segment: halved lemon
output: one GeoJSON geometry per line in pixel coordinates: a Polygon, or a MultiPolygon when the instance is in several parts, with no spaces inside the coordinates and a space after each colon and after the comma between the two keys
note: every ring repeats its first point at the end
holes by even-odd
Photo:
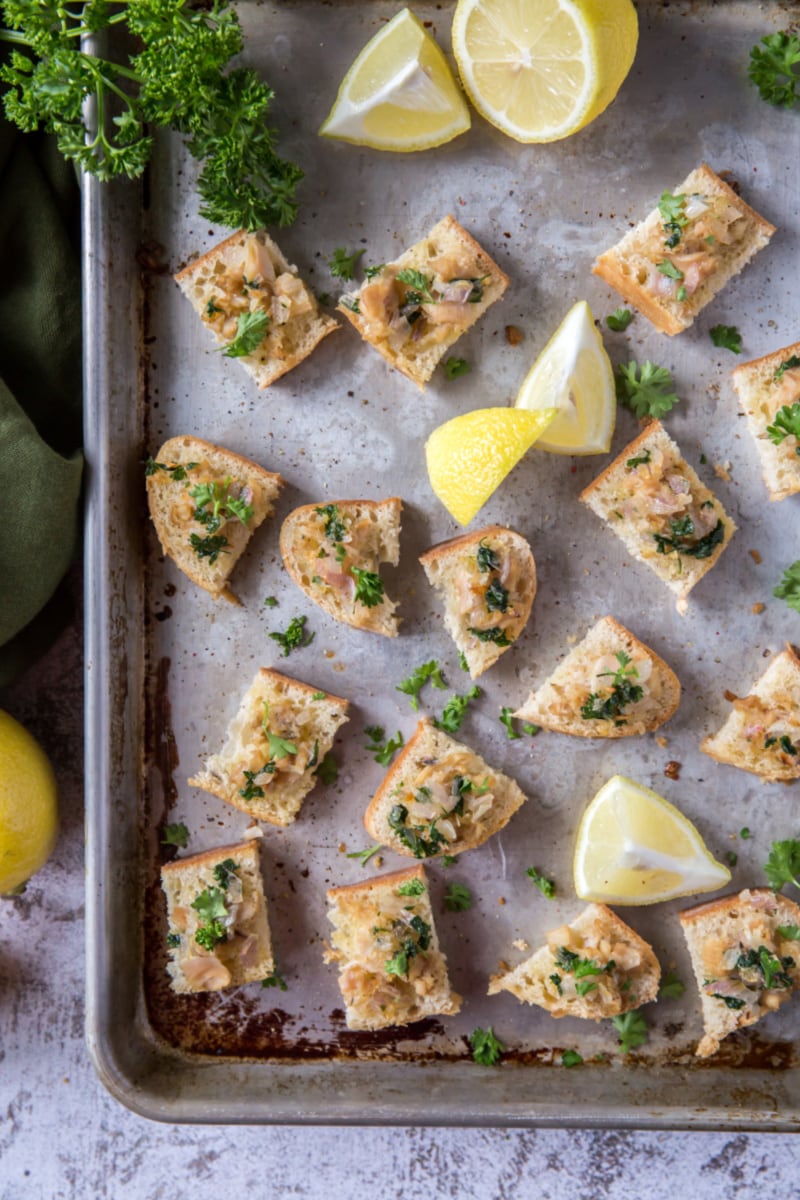
{"type": "Polygon", "coordinates": [[[558,454],[583,455],[608,452],[615,427],[617,409],[613,370],[588,304],[581,300],[574,305],[534,364],[523,383],[515,402],[516,407],[532,411],[556,406],[558,414],[538,443],[538,448],[558,454]]]}
{"type": "Polygon", "coordinates": [[[428,473],[432,489],[454,518],[462,525],[467,525],[500,484],[556,416],[557,409],[543,409],[534,413],[519,409],[498,407],[473,411],[454,418],[435,429],[428,439],[425,448],[428,473]]]}
{"type": "Polygon", "coordinates": [[[654,792],[623,776],[613,776],[600,790],[586,809],[579,828],[573,867],[576,892],[581,899],[620,905],[646,905],[682,896],[715,890],[729,884],[731,872],[712,857],[695,827],[676,807],[654,792]]]}
{"type": "Polygon", "coordinates": [[[561,139],[581,129],[602,112],[615,97],[634,60],[638,37],[637,15],[630,0],[458,0],[452,27],[453,48],[464,88],[479,113],[505,133],[522,142],[547,142],[561,139]]]}
{"type": "Polygon", "coordinates": [[[378,149],[405,152],[428,149],[442,144],[471,128],[469,110],[442,50],[413,13],[406,7],[370,40],[348,70],[331,111],[319,131],[324,136],[378,149]]]}

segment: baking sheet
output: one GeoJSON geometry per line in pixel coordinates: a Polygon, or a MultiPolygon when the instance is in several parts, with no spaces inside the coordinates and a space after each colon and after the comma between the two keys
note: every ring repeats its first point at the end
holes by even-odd
{"type": "MultiPolygon", "coordinates": [[[[346,327],[326,340],[305,363],[263,393],[216,351],[170,274],[224,235],[197,218],[193,165],[176,138],[161,137],[142,194],[133,186],[86,187],[87,441],[92,472],[88,536],[89,1041],[102,1079],[121,1100],[147,1115],[173,1120],[719,1125],[794,1128],[799,1114],[793,1063],[799,1021],[787,1010],[730,1040],[708,1065],[693,1062],[700,1009],[675,913],[691,901],[621,912],[688,984],[685,999],[647,1007],[650,1041],[623,1063],[612,1027],[552,1017],[484,989],[499,960],[520,961],[517,938],[536,948],[545,931],[582,911],[571,885],[572,842],[584,806],[612,773],[627,774],[679,804],[718,858],[735,849],[734,887],[760,883],[770,840],[794,834],[797,789],[765,784],[702,756],[698,742],[726,716],[725,688],[743,694],[786,639],[798,637],[797,617],[770,593],[784,566],[800,555],[796,499],[770,506],[728,376],[735,356],[711,346],[707,329],[718,322],[740,326],[746,360],[797,340],[794,275],[800,229],[795,115],[764,106],[745,79],[748,47],[787,20],[781,7],[640,4],[640,46],[632,73],[614,105],[586,130],[561,144],[519,147],[475,117],[472,132],[433,153],[393,157],[326,142],[315,137],[349,62],[396,5],[299,2],[240,5],[248,61],[274,86],[282,152],[306,169],[298,221],[276,239],[319,293],[339,294],[326,263],[336,246],[366,247],[365,263],[392,259],[450,210],[511,275],[509,292],[457,346],[473,370],[454,383],[437,376],[423,397],[346,327]],[[445,666],[449,691],[425,690],[423,710],[437,715],[451,693],[469,688],[416,556],[458,529],[428,489],[422,444],[433,427],[462,411],[511,402],[530,365],[574,300],[587,299],[599,319],[621,303],[590,271],[591,262],[703,159],[738,178],[747,201],[780,228],[772,243],[679,339],[667,339],[638,316],[625,334],[603,334],[613,362],[651,359],[671,369],[681,401],[664,423],[741,529],[680,618],[663,586],[576,499],[609,458],[568,459],[532,451],[473,522],[510,524],[530,539],[540,587],[526,633],[486,676],[458,736],[516,779],[530,799],[506,830],[447,870],[429,863],[437,926],[463,1006],[460,1016],[378,1034],[348,1033],[333,968],[324,966],[325,889],[375,874],[344,854],[369,844],[360,819],[384,772],[366,751],[365,724],[410,734],[417,718],[395,684],[431,657],[445,666]],[[351,700],[351,718],[338,737],[339,784],[315,789],[288,830],[265,828],[263,860],[276,954],[289,989],[175,998],[165,987],[158,831],[164,819],[186,821],[192,853],[239,838],[249,819],[185,784],[207,753],[218,749],[244,690],[259,666],[272,666],[351,700]],[[244,607],[216,604],[162,560],[146,519],[141,464],[168,436],[189,431],[252,457],[287,480],[275,517],[258,530],[233,580],[244,607]],[[664,657],[683,681],[683,700],[660,745],[651,737],[584,743],[550,733],[510,742],[497,716],[502,705],[516,707],[596,619],[609,611],[664,657]],[[287,579],[276,547],[280,520],[299,503],[397,494],[404,498],[400,568],[383,573],[405,621],[398,640],[381,639],[335,624],[287,579]],[[466,1036],[490,1023],[508,1049],[502,1067],[488,1071],[471,1063],[466,1036]],[[268,634],[304,613],[314,644],[285,660],[268,634]],[[453,880],[470,886],[475,904],[467,914],[443,913],[440,895],[453,880]],[[524,873],[533,863],[558,881],[557,900],[546,902],[524,873]],[[574,1072],[558,1065],[564,1047],[603,1059],[574,1072]],[[509,323],[525,332],[521,346],[507,344],[509,323]],[[682,764],[677,781],[663,774],[673,760],[682,764]]],[[[446,47],[452,7],[416,5],[446,47]]],[[[632,415],[620,411],[613,453],[638,431],[632,415]]],[[[408,862],[387,851],[385,871],[408,862]]]]}

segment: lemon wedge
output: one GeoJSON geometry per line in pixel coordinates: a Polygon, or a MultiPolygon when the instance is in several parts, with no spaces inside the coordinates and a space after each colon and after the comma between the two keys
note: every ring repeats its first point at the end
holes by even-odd
{"type": "Polygon", "coordinates": [[[478,111],[503,132],[521,142],[547,142],[570,136],[598,116],[614,99],[634,60],[638,37],[637,17],[632,0],[496,0],[458,0],[452,27],[453,48],[464,88],[478,111]]]}
{"type": "Polygon", "coordinates": [[[428,473],[432,489],[454,518],[462,525],[467,525],[500,484],[542,433],[557,413],[555,408],[530,412],[520,409],[498,407],[476,410],[454,418],[435,429],[428,439],[425,448],[428,473]]]}
{"type": "Polygon", "coordinates": [[[668,900],[676,897],[715,890],[726,885],[731,879],[730,871],[711,856],[697,830],[677,808],[654,792],[623,776],[613,776],[600,790],[586,809],[579,828],[573,867],[576,892],[581,899],[623,905],[644,905],[668,900]]]}
{"type": "Polygon", "coordinates": [[[0,711],[0,896],[20,890],[29,878],[45,863],[55,844],[58,826],[58,806],[56,780],[50,763],[41,747],[29,732],[5,711],[0,711]]]}
{"type": "Polygon", "coordinates": [[[319,132],[323,136],[383,150],[410,152],[439,146],[471,128],[469,110],[442,50],[413,13],[405,7],[367,43],[346,74],[332,109],[319,132]]]}
{"type": "Polygon", "coordinates": [[[615,427],[617,409],[613,370],[588,304],[581,300],[574,305],[534,364],[523,383],[515,402],[516,407],[531,411],[557,407],[558,414],[538,443],[538,448],[557,454],[584,455],[608,452],[615,427]]]}

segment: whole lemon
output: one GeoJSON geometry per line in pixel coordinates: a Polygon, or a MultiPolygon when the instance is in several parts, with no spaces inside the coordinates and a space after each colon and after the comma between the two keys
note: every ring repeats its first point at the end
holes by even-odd
{"type": "Polygon", "coordinates": [[[0,896],[19,889],[46,861],[55,846],[58,826],[57,786],[53,769],[42,748],[27,730],[5,711],[0,710],[0,896]]]}

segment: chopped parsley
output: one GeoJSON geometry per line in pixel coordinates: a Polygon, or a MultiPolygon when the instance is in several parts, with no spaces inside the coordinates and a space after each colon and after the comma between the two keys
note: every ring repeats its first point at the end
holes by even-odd
{"type": "Polygon", "coordinates": [[[433,302],[432,291],[433,278],[417,270],[409,268],[398,272],[396,277],[398,281],[405,284],[410,289],[406,294],[406,303],[413,304],[429,303],[433,302]]]}
{"type": "Polygon", "coordinates": [[[684,276],[683,272],[673,264],[670,260],[667,259],[657,264],[657,270],[667,277],[677,281],[683,280],[684,276]]]}
{"type": "Polygon", "coordinates": [[[347,859],[353,859],[360,860],[364,867],[370,859],[383,848],[381,844],[377,844],[371,847],[367,847],[360,851],[351,852],[346,854],[347,859]]]}
{"type": "Polygon", "coordinates": [[[444,897],[444,904],[446,909],[451,912],[460,912],[469,910],[472,906],[472,896],[469,888],[465,885],[457,883],[451,883],[444,897]]]}
{"type": "Polygon", "coordinates": [[[645,1018],[637,1011],[631,1011],[612,1018],[612,1022],[619,1036],[619,1044],[622,1050],[626,1054],[646,1041],[648,1036],[648,1027],[645,1018]]]}
{"type": "Polygon", "coordinates": [[[788,956],[780,958],[763,946],[743,951],[736,960],[735,967],[744,980],[744,972],[751,977],[744,982],[749,982],[755,977],[754,981],[762,982],[765,989],[779,990],[792,988],[793,984],[789,969],[795,966],[795,960],[788,956]]]}
{"type": "Polygon", "coordinates": [[[581,958],[576,952],[570,951],[567,947],[559,946],[554,955],[554,963],[563,973],[571,974],[577,979],[602,974],[613,969],[615,965],[612,960],[604,967],[597,966],[593,959],[581,958]]]}
{"type": "Polygon", "coordinates": [[[575,991],[578,996],[583,997],[590,993],[592,991],[597,989],[597,984],[590,980],[583,980],[575,983],[575,991]]]}
{"type": "Polygon", "coordinates": [[[784,599],[790,608],[800,614],[800,558],[784,570],[782,580],[773,590],[773,595],[777,598],[784,599]]]}
{"type": "Polygon", "coordinates": [[[394,737],[384,742],[385,730],[380,726],[370,726],[365,728],[365,733],[371,741],[367,746],[367,750],[374,755],[375,761],[384,766],[388,765],[396,751],[404,745],[404,738],[402,732],[398,731],[394,737]]]}
{"type": "Polygon", "coordinates": [[[344,295],[339,299],[339,304],[346,309],[358,315],[360,314],[360,308],[359,297],[357,296],[344,295]]]}
{"type": "Polygon", "coordinates": [[[222,355],[233,358],[244,357],[253,353],[264,339],[271,322],[269,314],[262,310],[252,310],[239,315],[237,323],[237,330],[235,338],[224,348],[222,355]]]}
{"type": "Polygon", "coordinates": [[[662,979],[658,994],[658,999],[678,999],[685,993],[685,985],[673,970],[669,970],[662,979]]]}
{"type": "Polygon", "coordinates": [[[171,948],[180,946],[181,942],[181,937],[179,933],[170,932],[167,936],[167,946],[171,948]]]}
{"type": "Polygon", "coordinates": [[[177,482],[185,480],[187,476],[187,472],[196,468],[199,464],[195,462],[191,462],[183,464],[166,464],[158,462],[149,456],[145,463],[145,475],[149,477],[160,471],[170,474],[173,480],[177,482]]]}
{"type": "Polygon", "coordinates": [[[520,739],[522,735],[514,728],[513,721],[513,710],[508,706],[503,706],[501,710],[499,719],[506,729],[509,740],[516,740],[520,739]]]}
{"type": "Polygon", "coordinates": [[[737,327],[719,324],[709,329],[709,335],[714,345],[720,348],[725,348],[736,354],[740,354],[742,347],[742,337],[737,327]]]}
{"type": "Polygon", "coordinates": [[[317,767],[315,774],[325,786],[330,786],[336,783],[338,779],[338,763],[332,751],[328,751],[317,767]]]}
{"type": "Polygon", "coordinates": [[[358,250],[351,255],[347,254],[346,248],[338,246],[328,264],[332,276],[347,280],[352,280],[354,276],[354,269],[359,260],[366,252],[364,248],[358,250]]]}
{"type": "Polygon", "coordinates": [[[800,840],[787,839],[772,843],[769,857],[764,869],[770,885],[777,893],[789,882],[800,889],[800,840]]]}
{"type": "Polygon", "coordinates": [[[785,372],[800,367],[800,356],[792,355],[781,363],[775,372],[773,378],[776,382],[781,380],[785,372]]]}
{"type": "Polygon", "coordinates": [[[440,719],[433,718],[434,727],[449,733],[456,733],[462,724],[469,702],[481,696],[481,690],[476,684],[464,695],[454,694],[445,706],[440,719]]]}
{"type": "Polygon", "coordinates": [[[775,444],[780,446],[787,436],[794,436],[797,441],[795,448],[796,455],[800,458],[800,398],[790,406],[784,404],[775,415],[773,424],[767,426],[766,431],[770,439],[775,444]]]}
{"type": "Polygon", "coordinates": [[[748,77],[758,89],[760,97],[775,107],[793,108],[800,97],[800,72],[796,69],[800,63],[800,37],[787,31],[765,35],[751,50],[748,77]]]}
{"type": "Polygon", "coordinates": [[[711,556],[715,548],[724,541],[725,529],[720,518],[711,532],[694,541],[695,527],[692,518],[688,514],[679,518],[671,516],[669,524],[670,530],[669,535],[653,534],[659,555],[674,553],[697,559],[705,559],[711,556]]]}
{"type": "Polygon", "coordinates": [[[326,693],[323,691],[317,691],[312,694],[311,701],[320,701],[326,699],[326,693]]]}
{"type": "Polygon", "coordinates": [[[581,707],[581,717],[585,720],[613,721],[618,728],[628,722],[621,716],[628,705],[640,701],[645,693],[642,686],[632,681],[638,678],[638,672],[632,664],[631,658],[621,650],[615,656],[619,664],[616,672],[602,672],[612,677],[610,694],[603,699],[596,691],[591,693],[581,707]]]}
{"type": "Polygon", "coordinates": [[[380,577],[377,573],[353,566],[350,570],[356,581],[355,600],[370,608],[378,605],[384,601],[384,585],[380,577]]]}
{"type": "Polygon", "coordinates": [[[334,543],[341,543],[346,534],[346,527],[339,514],[338,507],[334,504],[329,504],[315,507],[315,512],[325,518],[324,525],[325,537],[334,543]]]}
{"type": "Polygon", "coordinates": [[[679,244],[683,231],[689,223],[685,210],[686,194],[675,194],[665,191],[661,196],[658,206],[666,236],[664,245],[669,249],[673,249],[679,244]]]}
{"type": "Polygon", "coordinates": [[[499,627],[495,626],[487,629],[479,629],[472,627],[468,627],[468,632],[478,639],[481,643],[492,643],[500,647],[506,647],[511,645],[513,640],[509,638],[505,632],[499,627]]]}
{"type": "Polygon", "coordinates": [[[529,876],[535,885],[548,900],[553,899],[556,894],[556,885],[554,881],[541,874],[536,867],[531,867],[526,870],[526,875],[529,876]]]}
{"type": "Polygon", "coordinates": [[[729,1009],[737,1011],[743,1009],[747,1003],[744,999],[712,992],[710,995],[714,998],[720,999],[725,1005],[729,1009]]]}
{"type": "Polygon", "coordinates": [[[485,593],[485,600],[487,611],[497,611],[504,613],[507,611],[509,594],[508,590],[503,587],[497,579],[493,579],[490,583],[485,593]]]}
{"type": "Polygon", "coordinates": [[[395,923],[394,932],[400,937],[400,948],[394,956],[385,962],[386,974],[407,977],[411,961],[419,954],[427,951],[430,945],[432,931],[430,925],[419,916],[413,916],[407,923],[400,921],[395,923]]]}
{"type": "Polygon", "coordinates": [[[471,368],[466,359],[450,356],[444,361],[443,366],[447,379],[451,381],[465,375],[470,372],[471,368]]]}
{"type": "Polygon", "coordinates": [[[584,1060],[581,1054],[574,1050],[569,1049],[562,1052],[561,1059],[561,1064],[566,1068],[572,1068],[583,1064],[584,1060]]]}
{"type": "Polygon", "coordinates": [[[776,927],[778,933],[783,940],[792,941],[800,941],[800,927],[794,924],[788,925],[779,925],[776,927]]]}
{"type": "Polygon", "coordinates": [[[202,947],[210,951],[221,941],[227,937],[227,930],[223,922],[228,914],[223,891],[218,888],[210,887],[198,895],[191,905],[200,918],[200,924],[194,936],[196,942],[202,947]]]}
{"type": "Polygon", "coordinates": [[[211,297],[207,303],[205,309],[205,314],[208,318],[212,318],[214,315],[223,313],[224,310],[215,304],[215,298],[211,297]]]}
{"type": "Polygon", "coordinates": [[[486,572],[499,570],[501,566],[501,561],[499,556],[486,542],[484,538],[480,540],[476,556],[477,564],[479,569],[482,573],[486,572]]]}
{"type": "Polygon", "coordinates": [[[270,608],[275,607],[279,604],[275,596],[269,596],[264,599],[264,606],[270,608]]]}
{"type": "Polygon", "coordinates": [[[488,1029],[476,1028],[470,1036],[469,1040],[473,1058],[479,1064],[489,1066],[496,1064],[499,1060],[504,1048],[502,1044],[495,1035],[491,1025],[488,1029]]]}
{"type": "Polygon", "coordinates": [[[463,652],[464,651],[459,651],[459,663],[462,670],[469,673],[469,665],[463,652]]]}
{"type": "Polygon", "coordinates": [[[232,878],[238,878],[238,866],[233,859],[228,858],[215,865],[213,872],[214,877],[216,881],[223,890],[227,890],[230,884],[232,878]]]}
{"type": "Polygon", "coordinates": [[[404,881],[397,889],[398,894],[404,896],[417,896],[422,895],[425,891],[425,886],[422,880],[417,878],[404,881]]]}
{"type": "Polygon", "coordinates": [[[217,535],[202,537],[195,533],[191,533],[189,540],[190,545],[200,559],[208,559],[210,565],[213,565],[228,544],[228,539],[223,535],[217,535]]]}
{"type": "Polygon", "coordinates": [[[647,360],[641,367],[634,361],[617,366],[615,377],[617,398],[619,402],[630,409],[638,418],[649,416],[659,419],[671,410],[678,401],[678,396],[671,390],[673,383],[669,369],[658,366],[647,360]]]}
{"type": "Polygon", "coordinates": [[[261,982],[262,988],[272,988],[277,987],[279,990],[284,992],[288,990],[288,985],[280,972],[276,968],[271,975],[265,978],[261,982]]]}
{"type": "Polygon", "coordinates": [[[183,823],[165,824],[162,832],[161,845],[172,845],[184,849],[188,846],[189,832],[187,826],[183,823]]]}
{"type": "Polygon", "coordinates": [[[729,866],[734,867],[738,864],[738,855],[733,851],[728,851],[726,855],[726,859],[729,866]]]}
{"type": "Polygon", "coordinates": [[[308,646],[314,641],[315,633],[305,630],[306,616],[302,615],[293,618],[285,632],[270,632],[269,637],[280,645],[285,658],[294,650],[308,646]]]}
{"type": "Polygon", "coordinates": [[[562,978],[558,973],[554,973],[548,976],[549,981],[552,982],[556,989],[559,996],[563,996],[562,978]]]}
{"type": "Polygon", "coordinates": [[[254,513],[253,507],[241,498],[231,497],[230,488],[231,481],[229,477],[224,483],[217,482],[200,484],[188,492],[195,505],[193,519],[204,526],[209,534],[215,534],[224,523],[232,519],[238,519],[243,525],[247,525],[254,513]]]}
{"type": "Polygon", "coordinates": [[[625,330],[633,320],[634,314],[630,309],[620,307],[606,318],[606,324],[613,332],[620,332],[625,330]]]}
{"type": "Polygon", "coordinates": [[[447,846],[447,840],[436,827],[435,819],[429,826],[408,827],[407,822],[408,810],[404,804],[396,804],[391,809],[388,822],[390,827],[402,844],[410,850],[416,858],[424,858],[437,855],[443,846],[447,846]],[[421,835],[427,830],[427,838],[421,835]]]}
{"type": "Polygon", "coordinates": [[[364,272],[367,280],[369,281],[373,280],[376,276],[380,275],[386,264],[384,263],[377,265],[366,267],[364,272]]]}
{"type": "Polygon", "coordinates": [[[409,696],[412,709],[419,711],[419,694],[423,686],[430,680],[433,687],[441,690],[447,687],[441,668],[434,659],[415,669],[409,677],[401,682],[395,689],[409,696]]]}
{"type": "Polygon", "coordinates": [[[643,453],[627,460],[625,465],[627,470],[634,470],[639,466],[649,464],[651,461],[651,451],[647,448],[643,453]]]}
{"type": "Polygon", "coordinates": [[[743,840],[747,840],[752,838],[751,830],[747,826],[743,826],[739,832],[739,837],[743,840]]]}
{"type": "Polygon", "coordinates": [[[265,798],[265,792],[263,787],[255,782],[256,778],[260,775],[267,774],[273,774],[276,768],[274,762],[268,760],[261,768],[255,771],[244,770],[243,775],[245,782],[245,786],[239,790],[239,795],[247,801],[251,801],[257,798],[265,798]]]}

